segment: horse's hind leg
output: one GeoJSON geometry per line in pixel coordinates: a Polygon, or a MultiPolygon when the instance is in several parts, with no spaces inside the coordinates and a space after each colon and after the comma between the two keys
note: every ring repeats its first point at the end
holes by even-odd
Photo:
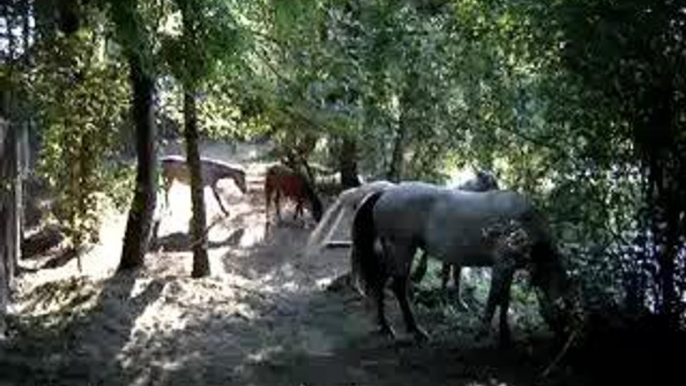
{"type": "Polygon", "coordinates": [[[392,288],[393,292],[399,303],[402,312],[405,325],[408,332],[414,335],[417,340],[422,341],[428,340],[428,334],[419,327],[414,316],[408,297],[408,282],[411,266],[413,256],[416,249],[409,245],[401,245],[384,243],[384,250],[387,252],[388,260],[394,264],[391,269],[392,279],[393,277],[392,288]]]}
{"type": "Polygon", "coordinates": [[[452,274],[454,289],[455,290],[458,308],[464,311],[468,310],[469,308],[462,297],[460,285],[462,265],[456,264],[444,263],[442,269],[441,273],[442,283],[442,290],[444,293],[446,292],[448,283],[452,274]]]}
{"type": "Polygon", "coordinates": [[[422,341],[428,340],[428,335],[422,328],[418,326],[411,308],[408,297],[408,275],[403,276],[397,276],[393,277],[392,289],[399,303],[403,316],[404,322],[408,332],[413,334],[417,340],[422,341]]]}
{"type": "Polygon", "coordinates": [[[377,306],[377,321],[380,333],[394,339],[395,337],[395,333],[389,323],[385,315],[384,292],[385,285],[387,278],[385,274],[382,274],[382,276],[374,289],[374,296],[377,306]]]}

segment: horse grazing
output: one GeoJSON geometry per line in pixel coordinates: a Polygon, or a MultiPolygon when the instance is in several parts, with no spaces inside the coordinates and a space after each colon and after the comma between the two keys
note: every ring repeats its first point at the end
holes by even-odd
{"type": "MultiPolygon", "coordinates": [[[[201,158],[202,187],[210,187],[224,215],[228,216],[229,212],[224,206],[217,189],[217,184],[219,180],[226,178],[231,178],[243,194],[247,193],[245,171],[241,168],[233,166],[217,160],[206,158],[201,158]]],[[[171,186],[175,180],[186,185],[190,185],[190,172],[185,158],[177,155],[169,155],[160,158],[165,195],[165,206],[169,208],[169,195],[171,186]]]]}
{"type": "MultiPolygon", "coordinates": [[[[462,184],[458,185],[456,189],[467,191],[481,192],[500,189],[496,178],[492,174],[478,169],[475,177],[466,181],[462,184]]],[[[445,291],[449,281],[452,270],[453,283],[456,293],[459,307],[466,310],[468,307],[461,297],[460,284],[462,267],[458,264],[451,264],[444,261],[441,272],[441,289],[445,291]]],[[[423,253],[418,264],[417,268],[411,276],[411,280],[416,283],[420,282],[426,273],[428,261],[428,254],[423,253]]]]}
{"type": "Polygon", "coordinates": [[[281,220],[280,205],[280,199],[282,195],[286,198],[290,198],[296,202],[296,207],[294,215],[294,219],[303,214],[303,205],[306,200],[309,202],[311,214],[318,223],[322,216],[323,206],[319,198],[312,187],[303,175],[288,167],[280,164],[277,164],[267,168],[264,187],[266,202],[266,221],[269,225],[269,215],[272,198],[276,207],[276,213],[279,220],[281,220]]]}
{"type": "Polygon", "coordinates": [[[567,309],[568,281],[560,254],[544,221],[531,203],[518,193],[506,190],[475,192],[456,190],[422,182],[406,182],[366,196],[355,213],[352,227],[353,245],[351,256],[353,265],[352,278],[356,288],[363,296],[372,295],[376,302],[378,322],[381,332],[391,336],[395,335],[386,318],[384,310],[384,287],[388,279],[392,278],[391,288],[399,303],[407,330],[420,340],[428,339],[428,335],[416,323],[407,295],[408,278],[414,254],[418,248],[440,260],[461,266],[492,267],[493,271],[486,309],[482,319],[483,327],[478,335],[487,333],[496,306],[500,306],[500,343],[505,344],[511,340],[507,319],[510,297],[510,288],[516,269],[524,268],[529,269],[532,284],[541,289],[541,315],[556,333],[562,332],[568,319],[567,309]],[[524,233],[527,243],[512,243],[512,234],[524,233]],[[517,232],[509,231],[509,223],[515,223],[517,232]]]}

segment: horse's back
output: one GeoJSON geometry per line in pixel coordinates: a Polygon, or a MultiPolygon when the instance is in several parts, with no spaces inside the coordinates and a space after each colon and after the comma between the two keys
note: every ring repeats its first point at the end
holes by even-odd
{"type": "Polygon", "coordinates": [[[534,208],[524,196],[513,191],[501,190],[478,192],[456,190],[424,182],[405,182],[393,187],[387,188],[375,208],[375,222],[380,236],[388,238],[394,241],[423,247],[430,254],[447,261],[452,260],[469,265],[490,265],[491,254],[490,245],[483,232],[493,226],[511,220],[517,220],[529,225],[534,216],[534,208]],[[469,256],[473,261],[460,260],[469,256]]]}

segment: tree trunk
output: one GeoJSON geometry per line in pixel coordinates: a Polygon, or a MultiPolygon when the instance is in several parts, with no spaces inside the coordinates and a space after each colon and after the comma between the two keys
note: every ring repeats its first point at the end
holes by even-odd
{"type": "Polygon", "coordinates": [[[387,176],[388,180],[392,182],[399,182],[401,178],[403,165],[403,157],[405,145],[405,140],[407,128],[403,123],[402,118],[398,125],[395,139],[393,143],[392,157],[387,176]]]}
{"type": "MultiPolygon", "coordinates": [[[[13,167],[12,153],[13,145],[12,133],[10,131],[9,124],[0,117],[0,183],[0,223],[3,224],[3,230],[0,234],[0,336],[4,335],[5,331],[5,323],[4,321],[8,303],[9,305],[13,273],[15,254],[20,246],[16,244],[17,238],[14,231],[16,228],[11,225],[15,223],[13,219],[16,213],[14,205],[15,201],[13,195],[12,173],[13,167]]],[[[5,110],[7,101],[5,100],[4,106],[0,106],[5,110]]]]}
{"type": "MultiPolygon", "coordinates": [[[[12,282],[16,272],[20,255],[21,233],[22,183],[20,170],[21,132],[22,125],[17,123],[13,119],[22,115],[18,110],[17,96],[18,92],[11,88],[2,92],[2,116],[7,117],[8,121],[0,124],[3,128],[2,142],[0,142],[0,195],[3,196],[0,200],[3,210],[2,222],[4,230],[1,241],[5,246],[2,261],[4,265],[4,274],[6,278],[6,288],[8,297],[12,286],[12,282]]],[[[8,78],[13,79],[15,75],[15,60],[16,48],[15,29],[20,14],[16,5],[12,6],[5,4],[2,11],[6,24],[5,35],[7,39],[6,54],[8,69],[8,78]]]]}
{"type": "Polygon", "coordinates": [[[130,79],[133,92],[132,108],[136,131],[137,170],[135,191],[127,222],[120,264],[118,270],[121,271],[142,266],[149,245],[156,199],[157,163],[155,141],[155,125],[153,117],[153,105],[154,83],[150,75],[146,73],[139,53],[128,50],[130,70],[130,79]]]}
{"type": "Polygon", "coordinates": [[[187,154],[187,163],[190,173],[191,184],[192,218],[191,227],[190,231],[191,235],[193,255],[193,264],[192,277],[196,278],[210,275],[209,261],[206,247],[207,243],[207,237],[205,232],[206,224],[205,207],[202,180],[202,168],[198,146],[199,138],[197,120],[197,114],[195,96],[195,91],[191,89],[187,89],[184,93],[184,105],[185,135],[187,154]]]}
{"type": "Polygon", "coordinates": [[[199,46],[196,33],[199,19],[194,3],[187,1],[179,1],[179,7],[181,11],[184,43],[186,47],[184,54],[187,68],[191,70],[188,78],[184,79],[184,104],[183,108],[185,125],[184,131],[187,153],[187,165],[190,173],[191,185],[192,219],[190,228],[193,254],[193,267],[191,277],[198,278],[210,275],[209,261],[206,248],[207,244],[205,208],[202,179],[202,169],[198,144],[199,140],[196,100],[196,83],[202,75],[192,70],[198,68],[193,49],[199,46]]]}
{"type": "Polygon", "coordinates": [[[357,143],[355,139],[345,137],[342,142],[339,155],[339,171],[341,175],[341,184],[344,189],[353,188],[360,185],[360,181],[358,177],[357,154],[357,143]]]}

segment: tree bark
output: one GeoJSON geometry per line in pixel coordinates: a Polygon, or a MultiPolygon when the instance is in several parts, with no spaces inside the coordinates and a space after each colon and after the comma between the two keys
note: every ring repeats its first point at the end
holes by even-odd
{"type": "Polygon", "coordinates": [[[407,128],[403,123],[402,118],[398,125],[395,139],[393,143],[392,157],[387,175],[388,180],[392,182],[399,182],[401,178],[403,165],[403,157],[405,146],[405,140],[407,128]]]}
{"type": "Polygon", "coordinates": [[[136,129],[136,141],[137,163],[136,186],[127,222],[120,264],[117,271],[121,271],[141,267],[144,262],[144,257],[148,250],[156,201],[157,164],[155,140],[155,125],[153,117],[153,105],[154,83],[152,77],[145,71],[140,54],[129,50],[130,80],[133,92],[132,110],[136,129]]]}
{"type": "MultiPolygon", "coordinates": [[[[4,229],[1,241],[4,245],[4,254],[0,256],[3,264],[7,299],[9,300],[13,280],[17,268],[20,255],[21,235],[22,183],[20,169],[20,152],[21,124],[12,124],[14,118],[22,114],[17,114],[17,91],[11,88],[2,92],[2,116],[7,117],[8,121],[3,123],[3,135],[0,144],[0,203],[3,213],[2,223],[4,229]]],[[[7,41],[6,54],[10,79],[14,78],[15,64],[16,43],[14,33],[15,22],[20,16],[15,5],[13,10],[9,4],[5,4],[2,11],[6,24],[6,32],[7,41]]]]}
{"type": "MultiPolygon", "coordinates": [[[[8,304],[10,300],[10,295],[13,276],[13,256],[19,248],[16,242],[16,238],[14,234],[13,219],[15,213],[13,192],[11,180],[12,164],[12,154],[13,144],[12,135],[8,124],[0,116],[0,223],[5,224],[2,228],[3,230],[0,234],[0,336],[4,335],[5,325],[4,321],[8,304]]],[[[5,110],[7,101],[5,98],[5,104],[1,107],[5,110]]]]}
{"type": "Polygon", "coordinates": [[[341,175],[341,184],[344,189],[353,188],[360,185],[360,181],[358,177],[357,152],[357,143],[355,139],[345,137],[342,142],[339,154],[339,171],[341,175]]]}
{"type": "Polygon", "coordinates": [[[190,231],[191,235],[193,256],[193,262],[192,277],[196,278],[208,276],[210,272],[207,250],[207,236],[205,232],[206,224],[205,206],[202,182],[202,168],[198,146],[199,138],[197,119],[197,113],[195,95],[195,91],[191,89],[187,89],[184,93],[184,105],[185,135],[187,155],[187,163],[190,173],[191,184],[192,218],[190,231]]]}

